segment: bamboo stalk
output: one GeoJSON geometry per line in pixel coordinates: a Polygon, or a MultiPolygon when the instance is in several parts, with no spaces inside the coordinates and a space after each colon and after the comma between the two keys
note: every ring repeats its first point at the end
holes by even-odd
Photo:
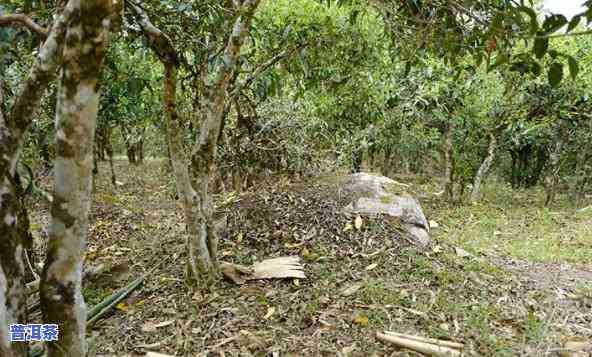
{"type": "Polygon", "coordinates": [[[115,293],[110,295],[107,299],[103,300],[100,304],[95,305],[88,313],[87,320],[87,326],[91,326],[95,322],[121,301],[124,299],[143,282],[144,277],[140,277],[132,282],[122,289],[115,293]]]}
{"type": "MultiPolygon", "coordinates": [[[[107,312],[124,299],[142,283],[145,277],[143,276],[138,278],[127,285],[125,287],[110,295],[98,304],[89,309],[87,313],[87,326],[90,326],[100,318],[104,316],[107,312]]],[[[42,344],[39,344],[32,347],[28,357],[41,357],[44,353],[42,344]]]]}
{"type": "Polygon", "coordinates": [[[448,347],[440,346],[433,344],[397,336],[385,334],[377,332],[377,338],[383,341],[395,344],[395,345],[429,355],[441,357],[458,357],[462,356],[461,352],[456,349],[448,347]]]}
{"type": "Polygon", "coordinates": [[[462,349],[464,346],[464,344],[456,342],[423,337],[419,336],[405,334],[394,332],[388,331],[384,331],[385,334],[399,337],[417,341],[422,342],[433,344],[440,346],[449,347],[457,349],[462,349]]]}

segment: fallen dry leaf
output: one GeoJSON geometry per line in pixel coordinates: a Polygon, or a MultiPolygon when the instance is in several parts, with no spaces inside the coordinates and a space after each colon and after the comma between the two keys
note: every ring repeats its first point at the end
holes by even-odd
{"type": "Polygon", "coordinates": [[[356,343],[353,343],[352,345],[344,347],[341,352],[342,354],[342,355],[346,356],[352,353],[356,348],[356,343]]]}
{"type": "Polygon", "coordinates": [[[374,263],[369,265],[364,269],[367,271],[369,271],[374,269],[379,265],[376,263],[374,263]]]}
{"type": "Polygon", "coordinates": [[[367,316],[361,313],[358,313],[353,319],[353,323],[361,326],[364,327],[368,326],[369,322],[369,320],[367,316]]]}
{"type": "Polygon", "coordinates": [[[174,323],[174,320],[169,320],[167,321],[166,321],[156,324],[155,325],[156,328],[165,327],[170,325],[174,323]]]}
{"type": "Polygon", "coordinates": [[[265,320],[269,319],[275,312],[275,307],[268,307],[268,308],[267,312],[263,318],[265,320]]]}
{"type": "Polygon", "coordinates": [[[350,296],[356,293],[363,285],[362,283],[357,283],[346,287],[345,288],[341,290],[340,294],[343,296],[350,296]]]}
{"type": "Polygon", "coordinates": [[[359,216],[357,216],[354,221],[354,225],[356,229],[356,230],[360,230],[363,224],[363,221],[361,217],[359,216]]]}
{"type": "Polygon", "coordinates": [[[123,302],[119,303],[115,306],[116,309],[121,311],[126,312],[129,310],[129,307],[127,303],[123,302]]]}
{"type": "Polygon", "coordinates": [[[343,232],[347,232],[352,230],[354,228],[352,224],[351,223],[347,223],[344,228],[343,231],[343,232]]]}
{"type": "Polygon", "coordinates": [[[471,257],[471,254],[465,250],[457,247],[456,246],[455,251],[456,255],[460,257],[471,257]]]}
{"type": "Polygon", "coordinates": [[[144,332],[152,332],[156,331],[156,327],[154,322],[152,321],[146,321],[141,327],[141,331],[144,332]]]}

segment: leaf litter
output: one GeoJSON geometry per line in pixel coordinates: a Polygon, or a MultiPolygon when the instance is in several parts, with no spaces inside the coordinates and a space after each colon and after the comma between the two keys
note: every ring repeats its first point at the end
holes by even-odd
{"type": "MultiPolygon", "coordinates": [[[[147,272],[165,257],[170,259],[148,276],[142,286],[123,302],[128,309],[115,310],[107,317],[97,321],[88,334],[96,337],[91,356],[143,356],[147,353],[175,356],[237,355],[246,356],[276,355],[287,356],[389,356],[399,349],[376,339],[376,332],[397,330],[402,334],[441,340],[462,341],[466,355],[496,355],[500,350],[510,355],[560,355],[568,348],[584,348],[592,338],[591,299],[587,292],[578,292],[576,286],[542,286],[531,279],[485,257],[475,257],[442,242],[437,253],[415,248],[400,236],[397,223],[387,218],[365,218],[349,217],[340,211],[350,199],[330,180],[293,181],[273,179],[259,185],[256,191],[220,196],[219,214],[227,215],[228,225],[221,238],[220,251],[224,261],[247,267],[270,258],[301,256],[307,279],[252,280],[240,286],[230,281],[218,281],[212,286],[189,290],[184,283],[185,241],[183,217],[170,191],[163,190],[170,178],[163,174],[164,161],[150,160],[142,166],[129,166],[120,160],[115,163],[122,184],[113,189],[106,177],[99,175],[92,208],[87,263],[121,268],[106,287],[95,281],[84,282],[87,301],[94,295],[105,296],[127,284],[127,280],[147,272]]],[[[36,251],[43,251],[47,207],[38,202],[32,210],[31,221],[35,227],[36,251]]]]}

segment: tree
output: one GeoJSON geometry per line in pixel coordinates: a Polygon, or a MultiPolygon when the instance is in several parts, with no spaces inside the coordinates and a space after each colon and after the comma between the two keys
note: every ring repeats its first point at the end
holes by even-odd
{"type": "Polygon", "coordinates": [[[205,273],[211,275],[217,273],[218,266],[217,255],[217,240],[213,222],[213,205],[210,194],[214,176],[217,146],[228,102],[228,91],[236,70],[241,49],[250,30],[252,20],[259,4],[259,0],[244,0],[235,4],[225,22],[229,23],[233,22],[232,29],[226,40],[220,60],[213,73],[202,66],[200,76],[201,80],[198,86],[200,91],[199,106],[204,112],[199,127],[199,136],[193,139],[190,155],[186,154],[179,124],[179,118],[176,108],[177,68],[179,64],[179,58],[169,37],[153,25],[144,11],[138,6],[131,3],[130,7],[137,17],[140,25],[151,46],[165,67],[165,83],[164,98],[167,121],[167,138],[178,191],[182,198],[188,234],[188,257],[187,276],[189,281],[194,281],[205,273]]]}
{"type": "Polygon", "coordinates": [[[26,320],[26,294],[24,288],[24,270],[23,251],[31,245],[27,235],[29,230],[27,215],[22,199],[22,189],[16,168],[24,138],[24,134],[31,123],[33,114],[39,104],[43,92],[53,77],[58,65],[68,22],[74,10],[74,5],[69,3],[57,16],[39,53],[9,111],[5,114],[0,109],[0,217],[0,246],[0,354],[4,356],[23,356],[28,352],[25,344],[10,344],[8,330],[9,324],[26,320]]]}
{"type": "Polygon", "coordinates": [[[82,294],[82,264],[88,229],[88,216],[92,183],[93,147],[99,99],[98,83],[110,29],[118,22],[115,2],[106,0],[90,1],[71,1],[68,5],[81,15],[69,21],[65,37],[56,115],[57,141],[57,153],[54,165],[54,186],[47,256],[43,271],[40,289],[43,318],[46,323],[58,323],[60,327],[60,337],[58,341],[48,343],[48,356],[84,356],[86,352],[85,334],[86,318],[86,308],[82,294]]]}
{"type": "Polygon", "coordinates": [[[92,141],[98,101],[97,82],[102,60],[106,38],[112,21],[111,14],[113,5],[111,1],[88,1],[83,3],[73,0],[61,5],[61,9],[49,31],[40,31],[48,36],[27,78],[8,115],[0,114],[0,150],[2,155],[0,167],[1,185],[0,212],[4,218],[0,224],[2,250],[0,276],[0,318],[0,351],[3,356],[23,356],[27,354],[27,346],[23,344],[10,344],[7,329],[10,323],[26,321],[26,297],[23,278],[24,270],[23,251],[30,243],[25,241],[28,230],[27,216],[22,201],[22,194],[16,166],[25,133],[31,122],[32,115],[37,108],[43,92],[53,77],[59,63],[63,63],[58,109],[58,160],[57,158],[50,247],[45,267],[41,291],[44,319],[49,322],[59,322],[62,330],[60,341],[50,344],[48,352],[50,356],[81,356],[85,355],[84,332],[84,304],[81,293],[82,256],[86,234],[92,159],[92,141]]]}

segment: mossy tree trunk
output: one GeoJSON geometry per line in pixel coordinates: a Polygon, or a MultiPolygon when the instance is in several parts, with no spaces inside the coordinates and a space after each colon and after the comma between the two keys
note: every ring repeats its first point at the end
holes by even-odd
{"type": "Polygon", "coordinates": [[[54,165],[54,178],[53,201],[51,205],[48,250],[40,287],[41,306],[44,322],[59,324],[59,340],[47,343],[47,356],[52,357],[80,357],[86,354],[85,332],[86,318],[86,308],[82,294],[82,264],[88,230],[88,216],[92,183],[93,147],[99,99],[99,88],[98,81],[104,57],[106,44],[113,20],[112,16],[116,3],[110,0],[99,0],[91,1],[71,0],[71,4],[76,14],[69,22],[64,45],[56,114],[56,157],[54,165]]]}
{"type": "Polygon", "coordinates": [[[224,50],[222,63],[212,75],[202,75],[204,82],[199,84],[204,93],[201,99],[201,106],[204,110],[198,137],[188,159],[183,142],[182,129],[176,107],[177,69],[179,65],[178,56],[170,39],[151,23],[147,15],[140,8],[130,4],[138,22],[149,41],[150,45],[165,67],[165,85],[164,96],[167,124],[167,141],[178,193],[182,199],[188,235],[187,242],[188,255],[187,270],[188,282],[193,283],[200,275],[217,275],[217,238],[214,231],[213,216],[213,204],[210,193],[214,177],[217,146],[229,97],[228,90],[236,68],[241,48],[250,29],[252,19],[259,4],[259,0],[245,0],[235,2],[237,16],[224,50]]]}
{"type": "Polygon", "coordinates": [[[498,126],[493,130],[489,134],[489,142],[487,154],[474,177],[473,186],[471,194],[471,202],[475,203],[480,199],[481,191],[480,191],[482,182],[488,173],[495,158],[498,145],[498,136],[503,128],[502,126],[498,126]]]}
{"type": "MultiPolygon", "coordinates": [[[[19,159],[25,133],[31,124],[34,113],[38,107],[43,93],[54,77],[58,64],[68,21],[72,13],[72,8],[69,4],[57,16],[38,55],[8,113],[0,112],[0,356],[6,357],[27,356],[28,349],[26,344],[10,344],[8,327],[12,323],[23,323],[27,321],[26,306],[26,295],[24,287],[25,264],[23,260],[25,248],[31,246],[27,213],[22,201],[22,192],[16,166],[19,159]]],[[[0,109],[3,98],[0,92],[0,109]]]]}

